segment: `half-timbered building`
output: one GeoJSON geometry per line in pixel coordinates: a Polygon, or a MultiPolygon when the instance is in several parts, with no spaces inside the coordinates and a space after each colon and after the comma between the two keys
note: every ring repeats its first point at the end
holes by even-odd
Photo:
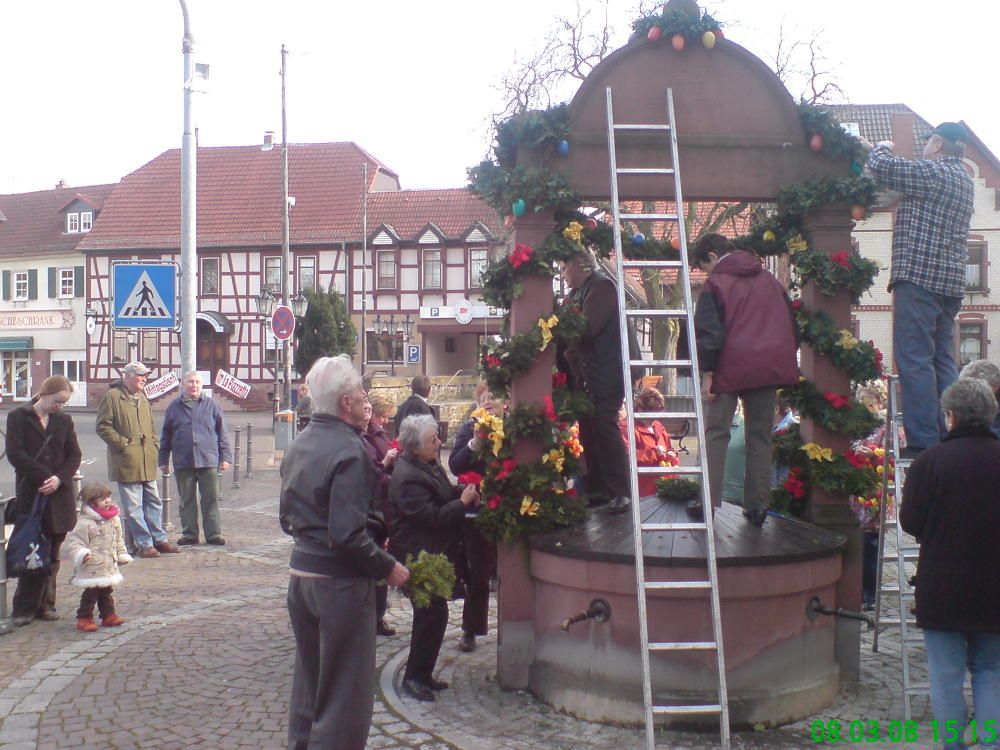
{"type": "MultiPolygon", "coordinates": [[[[477,294],[479,275],[499,241],[499,219],[493,211],[467,190],[401,190],[398,175],[354,143],[289,144],[290,248],[290,287],[292,294],[309,289],[334,289],[344,295],[360,337],[355,355],[366,369],[438,375],[475,367],[478,338],[499,332],[499,315],[482,307],[477,294]],[[406,339],[384,335],[384,319],[402,322],[408,315],[413,326],[406,339]]],[[[277,345],[265,321],[258,316],[255,299],[265,287],[280,295],[282,267],[282,187],[280,150],[250,146],[197,149],[197,365],[211,384],[220,369],[253,386],[244,407],[262,407],[269,402],[278,371],[277,345]]],[[[181,368],[179,336],[175,331],[118,331],[108,323],[112,314],[111,267],[116,262],[180,262],[180,150],[169,150],[125,177],[110,195],[101,217],[80,247],[86,258],[87,299],[98,326],[87,342],[90,400],[95,403],[126,362],[139,359],[153,369],[152,379],[181,368]]]]}

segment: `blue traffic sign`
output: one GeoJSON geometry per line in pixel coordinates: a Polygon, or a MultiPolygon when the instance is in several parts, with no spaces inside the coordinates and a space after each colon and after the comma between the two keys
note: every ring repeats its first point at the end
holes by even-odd
{"type": "Polygon", "coordinates": [[[175,264],[169,263],[117,263],[112,265],[113,327],[119,329],[171,329],[177,327],[177,269],[175,264]]]}

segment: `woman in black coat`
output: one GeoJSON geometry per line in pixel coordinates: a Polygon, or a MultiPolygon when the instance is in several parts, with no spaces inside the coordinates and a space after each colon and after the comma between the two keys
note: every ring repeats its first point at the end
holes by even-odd
{"type": "Polygon", "coordinates": [[[976,723],[982,740],[989,727],[1000,731],[1000,547],[997,543],[997,531],[1000,527],[1000,442],[989,428],[998,409],[994,395],[985,381],[971,378],[957,381],[942,393],[941,404],[950,432],[940,444],[924,450],[906,473],[900,519],[903,529],[921,541],[916,580],[916,611],[918,627],[922,627],[929,664],[931,704],[937,724],[954,737],[945,736],[945,747],[960,747],[961,733],[968,723],[963,685],[967,669],[971,672],[976,723]]]}
{"type": "Polygon", "coordinates": [[[31,513],[36,494],[48,496],[48,503],[42,518],[42,530],[51,539],[51,568],[49,574],[26,574],[20,577],[13,598],[12,621],[15,626],[26,626],[34,618],[51,621],[60,619],[55,609],[56,579],[59,568],[59,548],[66,535],[75,525],[77,518],[73,488],[73,477],[80,465],[81,453],[72,417],[60,411],[72,394],[72,385],[63,376],[53,376],[46,379],[32,401],[9,412],[7,416],[6,455],[15,470],[17,515],[31,513]]]}
{"type": "MultiPolygon", "coordinates": [[[[398,453],[397,449],[390,446],[390,441],[384,429],[393,406],[386,400],[373,395],[364,406],[364,415],[362,425],[362,439],[375,468],[377,489],[374,505],[374,513],[385,523],[388,518],[388,496],[391,473],[398,453]]],[[[379,636],[393,636],[397,632],[387,624],[384,619],[388,603],[388,587],[380,581],[376,587],[376,631],[379,636]]]]}
{"type": "MultiPolygon", "coordinates": [[[[389,498],[391,517],[389,551],[397,560],[405,560],[408,554],[415,556],[421,551],[446,554],[454,565],[460,553],[462,523],[467,508],[475,505],[480,500],[476,487],[470,484],[461,490],[453,486],[436,460],[440,446],[437,422],[431,414],[405,418],[399,429],[400,456],[396,462],[390,485],[389,498]]],[[[434,701],[434,691],[447,688],[448,684],[432,677],[448,621],[448,602],[440,597],[433,597],[430,606],[423,608],[414,607],[410,649],[402,685],[405,692],[418,700],[434,701]]]]}

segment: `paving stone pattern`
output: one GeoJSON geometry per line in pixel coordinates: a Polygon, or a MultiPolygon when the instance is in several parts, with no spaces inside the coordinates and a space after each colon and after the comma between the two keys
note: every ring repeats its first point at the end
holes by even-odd
{"type": "MultiPolygon", "coordinates": [[[[79,591],[68,584],[68,569],[60,582],[58,609],[63,619],[55,623],[35,622],[0,638],[0,749],[112,748],[118,750],[145,748],[283,748],[285,744],[294,643],[284,602],[290,541],[277,526],[277,473],[263,469],[237,491],[227,488],[221,514],[227,547],[185,547],[181,554],[137,561],[123,569],[124,583],[115,591],[119,614],[128,620],[125,626],[87,634],[74,630],[79,591]]],[[[439,661],[439,676],[453,685],[429,705],[402,697],[398,689],[410,631],[410,604],[393,591],[388,618],[399,634],[378,640],[378,683],[369,748],[441,750],[492,750],[610,748],[620,750],[645,746],[641,730],[584,722],[550,708],[525,691],[502,690],[496,682],[496,643],[494,635],[479,639],[479,648],[470,655],[458,651],[460,603],[452,604],[450,626],[439,661]]],[[[846,728],[854,720],[888,721],[902,718],[898,636],[885,632],[878,655],[870,651],[870,635],[864,639],[862,683],[842,690],[839,702],[815,720],[840,720],[846,728]]],[[[735,734],[735,748],[800,748],[820,745],[810,740],[810,721],[780,728],[735,734]]],[[[658,748],[717,748],[717,735],[675,731],[659,733],[658,748]]],[[[925,727],[931,718],[925,699],[916,699],[914,718],[925,727]]],[[[907,748],[931,748],[928,742],[907,744],[907,748]]],[[[495,601],[491,633],[495,633],[495,601]]]]}

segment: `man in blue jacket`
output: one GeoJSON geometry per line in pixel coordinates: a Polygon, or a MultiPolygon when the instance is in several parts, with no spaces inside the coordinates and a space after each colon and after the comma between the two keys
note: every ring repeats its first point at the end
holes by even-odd
{"type": "Polygon", "coordinates": [[[177,543],[181,545],[193,545],[199,542],[197,496],[201,499],[202,523],[207,544],[224,545],[226,541],[222,535],[219,508],[219,473],[229,468],[232,457],[227,431],[222,411],[209,395],[203,393],[203,383],[199,372],[193,371],[183,375],[182,394],[168,406],[163,423],[159,453],[159,463],[162,473],[167,474],[172,454],[176,484],[180,498],[179,513],[183,532],[177,543]]]}

